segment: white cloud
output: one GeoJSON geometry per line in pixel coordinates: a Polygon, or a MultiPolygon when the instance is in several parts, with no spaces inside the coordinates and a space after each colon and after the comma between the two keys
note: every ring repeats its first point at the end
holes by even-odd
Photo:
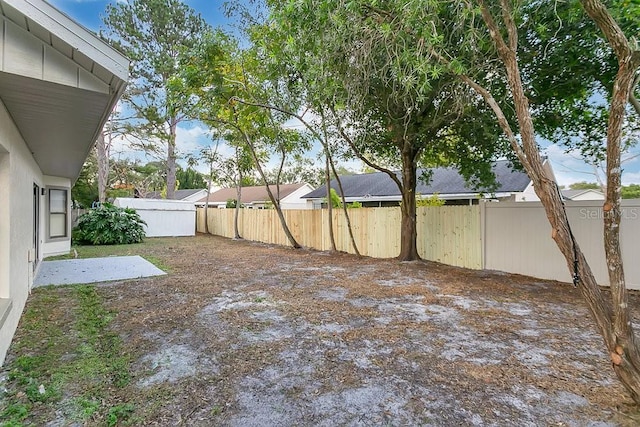
{"type": "MultiPolygon", "coordinates": [[[[550,144],[543,150],[551,162],[558,184],[567,186],[573,183],[585,181],[590,182],[597,182],[596,174],[596,170],[593,166],[586,163],[581,156],[579,150],[568,150],[556,144],[550,144]]],[[[623,185],[640,182],[640,157],[634,157],[627,161],[624,161],[622,166],[623,170],[622,179],[623,185]]],[[[598,171],[601,178],[605,180],[605,174],[603,169],[598,171]]]]}
{"type": "Polygon", "coordinates": [[[176,147],[180,155],[192,154],[197,155],[201,148],[212,144],[210,130],[200,125],[190,127],[182,126],[178,126],[176,130],[176,147]]]}

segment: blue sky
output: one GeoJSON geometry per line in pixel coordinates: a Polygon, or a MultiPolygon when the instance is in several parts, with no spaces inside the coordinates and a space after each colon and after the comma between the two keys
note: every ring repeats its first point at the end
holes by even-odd
{"type": "MultiPolygon", "coordinates": [[[[46,0],[89,29],[97,32],[100,28],[102,24],[101,18],[108,3],[115,3],[115,1],[97,0],[46,0]]],[[[184,0],[184,2],[200,13],[207,22],[214,26],[223,26],[229,24],[228,20],[224,15],[224,11],[223,7],[225,0],[184,0]]]]}
{"type": "MultiPolygon", "coordinates": [[[[582,181],[595,182],[594,169],[582,161],[578,153],[567,153],[564,148],[555,144],[544,143],[545,153],[551,161],[558,182],[562,185],[568,185],[573,182],[578,182],[582,181]]],[[[96,32],[100,30],[102,24],[101,17],[108,3],[117,1],[97,0],[47,0],[75,20],[89,29],[96,32]]],[[[224,0],[182,0],[199,13],[213,26],[220,26],[226,29],[231,29],[233,24],[224,14],[224,0]]],[[[197,151],[200,146],[211,144],[210,139],[207,135],[207,129],[201,125],[193,124],[183,125],[178,131],[178,148],[183,154],[197,151]]],[[[640,183],[640,157],[635,157],[623,164],[623,184],[640,183]]],[[[120,146],[116,155],[129,156],[129,157],[137,155],[124,146],[120,146]]],[[[359,163],[355,162],[345,165],[355,170],[359,170],[359,163]]],[[[638,152],[637,147],[633,152],[638,152]]]]}

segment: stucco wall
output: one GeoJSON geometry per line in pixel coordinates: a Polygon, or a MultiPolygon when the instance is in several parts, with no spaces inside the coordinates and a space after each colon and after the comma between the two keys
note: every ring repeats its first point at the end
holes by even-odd
{"type": "MultiPolygon", "coordinates": [[[[4,152],[0,159],[0,227],[0,298],[11,299],[11,308],[0,328],[0,362],[3,361],[24,307],[33,278],[33,195],[33,185],[45,186],[43,177],[29,150],[15,126],[4,105],[0,99],[0,151],[4,152]]],[[[41,230],[43,225],[44,207],[44,197],[39,196],[41,209],[41,230]]]]}

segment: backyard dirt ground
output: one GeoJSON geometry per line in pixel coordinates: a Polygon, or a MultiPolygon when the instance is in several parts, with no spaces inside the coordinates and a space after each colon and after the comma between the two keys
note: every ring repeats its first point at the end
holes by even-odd
{"type": "MultiPolygon", "coordinates": [[[[494,272],[468,270],[427,262],[405,263],[309,250],[299,250],[198,234],[195,238],[164,239],[135,253],[157,258],[171,269],[168,276],[97,285],[99,293],[117,314],[112,326],[123,340],[123,350],[131,357],[131,381],[115,398],[135,404],[137,423],[151,425],[297,426],[378,425],[556,425],[579,426],[632,425],[631,402],[614,376],[608,357],[578,290],[571,285],[494,272]]],[[[637,317],[640,298],[635,294],[630,297],[637,317]]]]}

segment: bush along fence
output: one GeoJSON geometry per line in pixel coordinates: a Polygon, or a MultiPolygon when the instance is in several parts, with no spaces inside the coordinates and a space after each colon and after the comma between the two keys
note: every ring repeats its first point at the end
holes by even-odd
{"type": "MultiPolygon", "coordinates": [[[[419,207],[417,211],[418,251],[423,259],[466,268],[498,270],[541,278],[569,282],[571,278],[566,265],[551,237],[551,230],[541,204],[537,202],[483,202],[478,205],[463,206],[419,207]]],[[[362,255],[380,258],[396,257],[400,250],[400,208],[353,208],[349,214],[358,248],[362,255]]],[[[603,226],[602,201],[567,202],[566,208],[573,232],[593,269],[600,285],[608,285],[603,245],[603,226]]],[[[285,210],[284,215],[294,237],[304,246],[326,251],[330,248],[327,209],[317,210],[285,210]]],[[[621,238],[626,277],[630,289],[640,289],[640,263],[635,262],[635,256],[640,247],[640,200],[624,200],[621,238]]],[[[241,209],[239,220],[240,234],[244,239],[282,245],[289,245],[274,210],[241,209]]],[[[208,224],[210,233],[232,238],[234,209],[208,209],[208,224]]],[[[337,250],[353,253],[343,212],[335,210],[332,214],[337,250]]],[[[197,214],[197,231],[204,232],[204,208],[199,208],[197,214]]]]}

